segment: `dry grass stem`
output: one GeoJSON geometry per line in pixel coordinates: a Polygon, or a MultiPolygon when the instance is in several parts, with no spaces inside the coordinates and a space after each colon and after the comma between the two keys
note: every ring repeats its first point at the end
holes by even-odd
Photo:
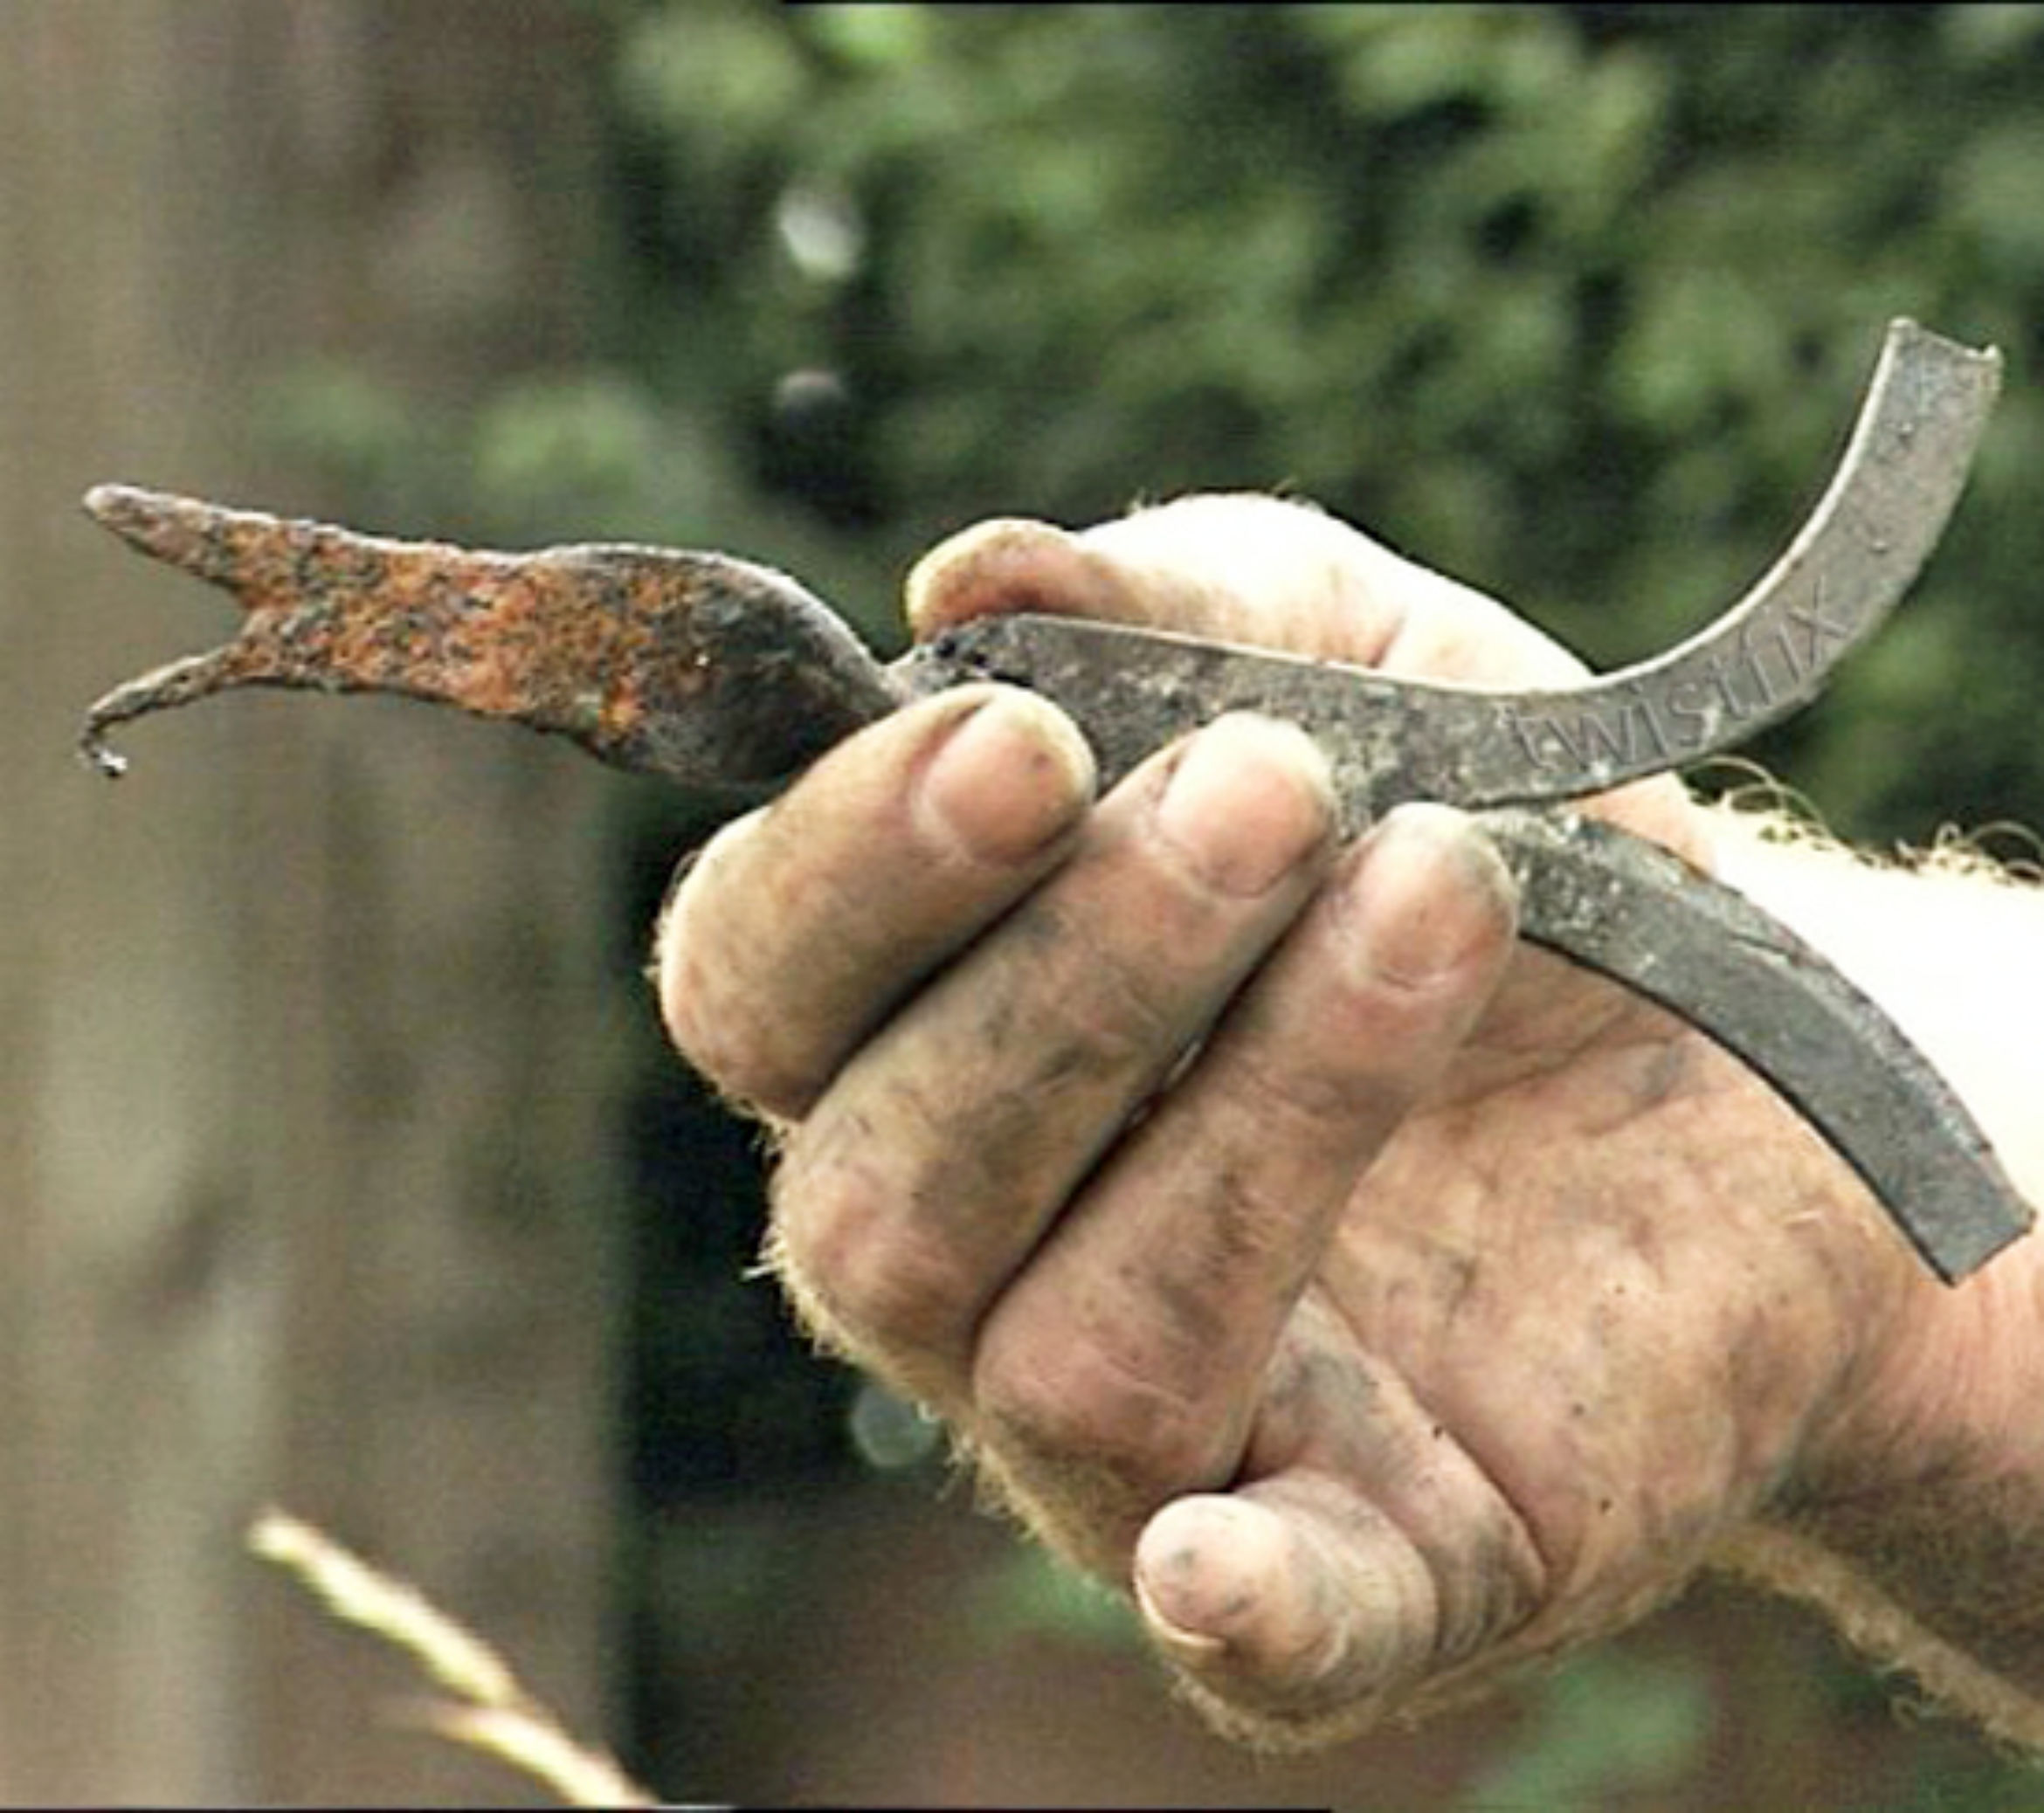
{"type": "Polygon", "coordinates": [[[611,1759],[576,1741],[549,1716],[535,1717],[528,1710],[466,1706],[443,1702],[429,1706],[423,1717],[426,1727],[452,1741],[494,1756],[547,1786],[570,1805],[582,1807],[644,1807],[656,1804],[653,1796],[622,1772],[611,1759]]]}
{"type": "Polygon", "coordinates": [[[383,1574],[303,1520],[272,1509],[257,1519],[247,1539],[253,1553],[284,1568],[318,1596],[335,1616],[379,1636],[410,1655],[437,1684],[457,1698],[429,1702],[418,1721],[439,1735],[502,1761],[542,1783],[571,1806],[653,1806],[659,1803],[605,1755],[573,1740],[547,1707],[527,1692],[498,1651],[411,1588],[383,1574]]]}

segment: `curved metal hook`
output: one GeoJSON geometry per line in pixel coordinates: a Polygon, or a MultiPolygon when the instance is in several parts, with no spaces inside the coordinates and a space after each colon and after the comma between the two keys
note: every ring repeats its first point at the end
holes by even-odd
{"type": "Polygon", "coordinates": [[[1813,948],[1744,896],[1690,867],[1667,850],[1612,825],[1572,812],[1509,809],[1482,813],[1481,822],[1521,884],[1520,935],[1616,981],[1675,1012],[1757,1072],[1855,1170],[1925,1264],[1948,1284],[1965,1277],[2029,1229],[2033,1217],[1964,1104],[1931,1064],[1878,1005],[1813,948]]]}
{"type": "Polygon", "coordinates": [[[1396,679],[1357,667],[1072,619],[1019,616],[970,623],[894,665],[906,690],[921,694],[976,676],[1026,684],[1058,700],[1087,732],[1109,778],[1164,743],[1227,710],[1254,710],[1302,724],[1329,754],[1351,831],[1400,801],[1424,797],[1477,808],[1581,797],[1724,750],[1814,697],[1838,661],[1880,625],[1907,590],[1954,509],[1999,387],[1999,361],[1900,320],[1891,325],[1854,430],[1829,486],[1794,541],[1749,593],[1698,634],[1661,656],[1566,688],[1502,692],[1396,679]]]}
{"type": "MultiPolygon", "coordinates": [[[[128,487],[97,487],[86,508],[135,547],[236,592],[247,613],[233,641],[120,686],[89,709],[80,747],[102,772],[120,771],[101,738],[110,725],[243,685],[398,692],[568,736],[611,764],[705,788],[767,788],[789,779],[832,741],[915,695],[981,676],[1033,686],[1074,715],[1110,781],[1164,743],[1228,710],[1256,710],[1301,723],[1328,751],[1349,831],[1400,801],[1425,796],[1481,810],[1581,796],[1727,748],[1814,695],[1835,662],[1887,617],[1930,552],[1955,504],[1998,384],[1999,361],[1897,321],[1835,477],[1803,531],[1749,596],[1699,635],[1659,658],[1571,688],[1502,693],[1404,681],[1357,668],[1065,618],[1001,617],[970,624],[883,669],[822,603],[783,575],[722,555],[620,545],[555,548],[520,556],[383,540],[128,487]]],[[[1752,1065],[1865,1177],[1916,1250],[1947,1279],[1961,1276],[2027,1227],[2029,1217],[1956,1096],[1876,1006],[1759,909],[1640,839],[1570,815],[1490,810],[1488,825],[1522,882],[1523,934],[1661,1002],[1752,1065]]]]}

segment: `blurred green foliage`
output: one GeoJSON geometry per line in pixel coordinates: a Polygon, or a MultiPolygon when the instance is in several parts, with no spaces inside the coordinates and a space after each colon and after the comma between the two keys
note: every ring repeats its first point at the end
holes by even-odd
{"type": "MultiPolygon", "coordinates": [[[[1730,601],[1779,549],[1826,476],[1889,316],[2005,349],[2008,387],[1966,503],[1914,599],[1821,704],[1757,747],[1847,835],[1926,841],[1944,821],[2044,820],[2044,747],[2033,688],[2044,678],[2044,9],[2032,6],[768,6],[751,0],[617,1],[610,155],[614,305],[586,369],[514,374],[474,421],[445,425],[432,455],[447,520],[530,540],[619,535],[734,547],[797,570],[885,641],[898,573],[936,535],[989,514],[1085,521],[1188,488],[1283,487],[1311,497],[1425,560],[1499,594],[1604,665],[1658,650],[1730,601]]],[[[757,1230],[743,1137],[715,1128],[667,1069],[642,1111],[648,1222],[633,1449],[648,1499],[835,1464],[813,1385],[800,1388],[769,1291],[729,1283],[757,1230]]],[[[1649,1680],[1564,1674],[1482,1804],[1589,1805],[1602,1785],[1653,1787],[1702,1742],[1694,1680],[1678,1670],[1649,1680]]],[[[371,489],[389,485],[394,403],[349,374],[318,373],[280,400],[280,421],[371,489]]],[[[644,925],[676,844],[682,809],[643,805],[632,913],[644,925]]]]}
{"type": "MultiPolygon", "coordinates": [[[[1940,822],[2044,817],[2044,743],[2030,734],[2042,619],[2027,607],[2044,526],[2022,489],[2044,454],[2044,10],[2027,6],[932,6],[613,0],[613,309],[589,369],[515,374],[478,419],[438,431],[442,514],[494,534],[618,534],[734,544],[802,572],[884,641],[900,570],[938,534],[991,513],[1083,521],[1191,487],[1288,487],[1512,602],[1602,665],[1656,650],[1729,602],[1775,554],[1827,474],[1888,318],[1902,313],[2009,355],[2009,387],[1966,505],[1912,604],[1813,713],[1760,746],[1847,835],[1927,840],[1940,822]]],[[[358,381],[322,374],[285,411],[358,479],[375,480],[396,403],[358,381]]]]}
{"type": "MultiPolygon", "coordinates": [[[[1513,602],[1603,664],[1657,649],[1737,595],[1780,546],[1826,475],[1887,319],[1899,313],[2007,350],[2012,383],[1964,517],[1910,609],[1820,712],[1766,748],[1848,833],[1926,838],[1939,820],[2037,816],[2044,780],[2027,684],[2043,632],[2025,603],[2044,527],[2020,492],[2044,426],[2044,386],[2034,382],[2044,259],[2044,15],[2031,7],[806,7],[780,13],[736,0],[692,0],[625,15],[618,70],[629,251],[640,290],[630,362],[657,389],[710,409],[762,484],[860,544],[852,576],[897,569],[943,529],[998,511],[1088,521],[1142,497],[1213,486],[1292,487],[1513,602]]],[[[889,610],[885,590],[848,599],[875,630],[889,610]]]]}
{"type": "Polygon", "coordinates": [[[1710,1733],[1712,1714],[1708,1681],[1700,1671],[1672,1658],[1649,1665],[1605,1651],[1588,1653],[1539,1684],[1530,1695],[1531,1720],[1517,1742],[1466,1787],[1460,1802],[1467,1813],[1495,1813],[1495,1810],[1580,1809],[1609,1805],[1615,1800],[1642,1806],[1671,1794],[1699,1760],[1710,1733]]]}

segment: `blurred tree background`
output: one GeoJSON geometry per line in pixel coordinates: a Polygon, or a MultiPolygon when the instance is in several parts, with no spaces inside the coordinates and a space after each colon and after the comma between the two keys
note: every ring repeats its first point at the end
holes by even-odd
{"type": "MultiPolygon", "coordinates": [[[[2008,389],[1966,503],[1915,598],[1822,704],[1754,750],[1853,838],[1927,842],[1944,822],[2044,821],[2044,741],[2033,734],[2044,626],[2031,594],[2044,562],[2044,10],[2034,7],[773,6],[751,0],[611,3],[603,131],[601,321],[584,355],[510,373],[474,410],[424,413],[405,389],[344,364],[298,369],[269,395],[272,433],[342,483],[365,523],[521,542],[621,537],[726,547],[795,570],[887,644],[900,573],[933,538],[988,514],[1083,522],[1186,489],[1286,487],[1512,603],[1602,665],[1659,650],[1732,599],[1778,550],[1827,474],[1888,318],[1901,314],[2007,354],[2008,389]]],[[[729,1681],[770,1661],[735,1629],[810,1617],[832,1568],[880,1569],[886,1553],[810,1519],[880,1463],[936,1479],[927,1432],[799,1350],[765,1285],[742,1281],[760,1225],[753,1141],[703,1103],[640,1015],[628,1437],[635,1525],[625,1544],[633,1760],[673,1794],[855,1796],[861,1778],[792,1775],[795,1711],[752,1778],[717,1776],[717,1723],[789,1679],[729,1681]],[[762,1499],[787,1507],[778,1538],[762,1536],[762,1499]]],[[[1385,1803],[1481,1807],[2044,1805],[2044,1791],[1956,1733],[1896,1727],[1881,1694],[1796,1618],[1723,1599],[1527,1691],[1491,1720],[1385,1743],[1385,1803]]],[[[618,977],[631,988],[666,871],[700,827],[688,802],[620,789],[618,977]]],[[[1070,1644],[1094,1627],[995,1547],[970,1550],[984,1590],[946,1604],[973,1631],[1036,1627],[1070,1644]]],[[[1215,1763],[1212,1793],[1364,1796],[1375,1752],[1308,1775],[1215,1763]]],[[[929,1679],[927,1721],[895,1791],[1002,1793],[939,1766],[967,1742],[929,1679]]]]}
{"type": "MultiPolygon", "coordinates": [[[[485,523],[727,540],[746,520],[884,638],[897,570],[938,533],[996,509],[1085,522],[1145,498],[1221,486],[1291,487],[1518,606],[1602,664],[1657,648],[1733,596],[1778,548],[1826,474],[1887,318],[1899,313],[2008,352],[2013,382],[1961,525],[1914,608],[1849,673],[1850,690],[1776,749],[1848,834],[1912,837],[1943,815],[2020,813],[2044,776],[2029,730],[2021,603],[2044,519],[2006,507],[2044,436],[2044,393],[2028,383],[2044,262],[2044,16],[2033,7],[1121,7],[758,6],[737,0],[618,8],[611,174],[618,261],[609,343],[589,369],[521,378],[473,424],[449,474],[485,523]],[[1965,697],[1969,732],[1926,761],[1909,736],[1942,702],[1965,697]]],[[[405,400],[356,398],[371,421],[405,400]]]]}

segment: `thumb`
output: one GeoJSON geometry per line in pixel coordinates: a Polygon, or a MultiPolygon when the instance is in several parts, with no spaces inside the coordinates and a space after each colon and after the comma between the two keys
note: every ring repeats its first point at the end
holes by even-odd
{"type": "Polygon", "coordinates": [[[1062,615],[1145,626],[1205,630],[1189,598],[1175,596],[1173,589],[1146,586],[1121,563],[1074,534],[1046,522],[1016,517],[982,521],[946,539],[922,558],[911,571],[905,586],[905,612],[913,632],[922,639],[983,616],[1025,612],[1062,615]]]}
{"type": "Polygon", "coordinates": [[[910,573],[905,603],[911,629],[922,638],[985,614],[1025,611],[1070,615],[1284,650],[1295,654],[1481,685],[1565,683],[1580,676],[1578,664],[1495,601],[1399,555],[1346,523],[1302,502],[1249,493],[1190,495],[1074,534],[1040,521],[1005,518],[977,524],[938,545],[910,573]]]}
{"type": "Polygon", "coordinates": [[[1001,519],[981,523],[942,542],[919,562],[908,581],[906,607],[915,633],[922,638],[971,618],[1004,610],[1073,615],[1364,663],[1375,663],[1405,621],[1414,596],[1448,584],[1315,508],[1274,497],[1228,493],[1187,497],[1075,533],[1025,519],[1001,519]]]}
{"type": "Polygon", "coordinates": [[[1296,1748],[1359,1732],[1408,1695],[1434,1668],[1440,1647],[1440,1603],[1428,1561],[1391,1520],[1331,1477],[1296,1471],[1228,1493],[1186,1496],[1164,1506],[1143,1530],[1134,1557],[1133,1592],[1147,1631],[1211,1721],[1229,1735],[1269,1748],[1296,1748]]]}

